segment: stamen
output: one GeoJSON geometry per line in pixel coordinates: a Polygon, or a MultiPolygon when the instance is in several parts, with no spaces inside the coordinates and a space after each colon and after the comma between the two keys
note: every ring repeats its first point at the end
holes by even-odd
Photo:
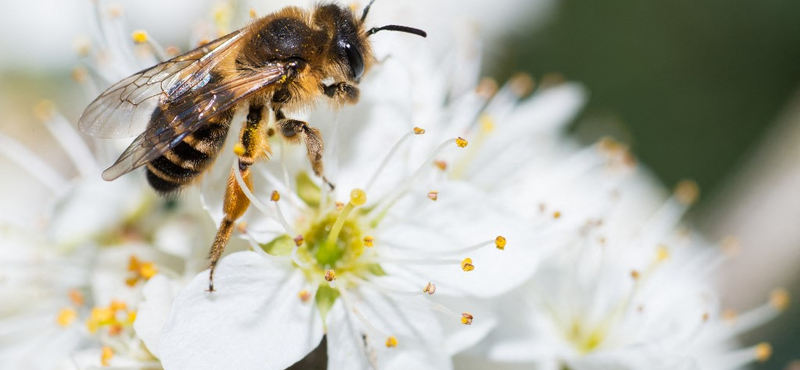
{"type": "Polygon", "coordinates": [[[678,201],[687,206],[689,206],[695,203],[699,196],[699,187],[696,182],[689,180],[681,180],[677,185],[675,189],[675,196],[678,201]]]}
{"type": "Polygon", "coordinates": [[[382,336],[387,338],[387,348],[391,341],[396,347],[397,341],[396,337],[392,336],[386,334],[375,326],[362,314],[358,308],[353,305],[349,298],[349,295],[346,291],[346,289],[338,289],[341,298],[345,306],[350,309],[353,313],[366,328],[375,332],[382,336]]]}
{"type": "Polygon", "coordinates": [[[500,250],[504,250],[506,245],[506,238],[502,236],[497,236],[495,240],[495,244],[497,249],[500,250]]]}
{"type": "Polygon", "coordinates": [[[336,274],[334,270],[332,269],[330,269],[325,272],[325,277],[324,275],[325,280],[329,282],[334,282],[332,281],[336,280],[336,274]]]}
{"type": "Polygon", "coordinates": [[[369,248],[372,248],[374,245],[374,238],[371,236],[365,236],[363,240],[365,246],[369,248]]]}
{"type": "Polygon", "coordinates": [[[370,213],[377,212],[377,216],[371,221],[373,227],[377,225],[388,210],[399,198],[406,194],[411,187],[424,173],[429,167],[429,163],[433,163],[436,157],[448,146],[454,143],[461,148],[465,147],[467,144],[466,140],[460,138],[449,139],[440,144],[407,181],[405,181],[405,186],[401,187],[393,196],[390,196],[380,202],[382,204],[386,205],[378,211],[379,207],[375,207],[370,213]]]}
{"type": "Polygon", "coordinates": [[[423,290],[423,292],[429,294],[429,295],[433,295],[435,293],[436,289],[436,285],[430,282],[429,281],[423,290]]]}
{"type": "Polygon", "coordinates": [[[474,269],[473,260],[472,262],[471,258],[468,257],[463,260],[462,260],[460,264],[463,271],[466,272],[473,271],[474,269]]]}
{"type": "Polygon", "coordinates": [[[772,348],[770,344],[765,342],[763,342],[756,345],[755,350],[755,354],[756,360],[760,362],[764,362],[768,360],[771,356],[772,352],[772,348]]]}
{"type": "Polygon", "coordinates": [[[302,290],[298,293],[298,297],[303,303],[307,303],[311,298],[311,295],[306,289],[302,290]]]}
{"type": "Polygon", "coordinates": [[[360,206],[365,204],[367,200],[367,195],[362,189],[353,189],[350,194],[350,200],[343,210],[339,214],[326,240],[326,243],[331,244],[335,243],[343,226],[346,219],[355,207],[360,206]]]}
{"type": "Polygon", "coordinates": [[[387,348],[393,348],[397,347],[398,343],[398,341],[396,337],[394,336],[389,336],[387,339],[385,344],[387,348]]]}
{"type": "Polygon", "coordinates": [[[148,35],[146,31],[142,30],[137,30],[132,33],[132,40],[137,44],[142,44],[146,43],[148,39],[148,35]]]}
{"type": "Polygon", "coordinates": [[[444,171],[447,169],[447,162],[446,162],[442,160],[436,160],[435,162],[434,160],[434,164],[439,170],[444,171]]]}
{"type": "Polygon", "coordinates": [[[37,104],[34,109],[35,113],[69,157],[82,176],[87,177],[96,175],[100,169],[94,156],[91,152],[86,144],[73,127],[64,117],[57,112],[53,103],[45,100],[37,104]]]}
{"type": "Polygon", "coordinates": [[[44,185],[56,193],[60,193],[65,188],[68,181],[52,168],[43,160],[25,146],[7,136],[0,134],[0,155],[4,156],[19,167],[35,178],[44,185]]]}
{"type": "Polygon", "coordinates": [[[462,312],[461,322],[462,324],[467,325],[471,325],[474,317],[470,313],[464,312],[463,314],[462,312]]]}
{"type": "Polygon", "coordinates": [[[458,319],[463,325],[471,325],[473,321],[474,317],[470,313],[466,312],[459,314],[456,313],[445,306],[441,304],[431,301],[427,301],[431,304],[431,308],[444,314],[458,319]]]}
{"type": "Polygon", "coordinates": [[[433,201],[437,201],[438,199],[438,191],[430,191],[427,195],[428,198],[433,201]]]}
{"type": "Polygon", "coordinates": [[[108,366],[110,365],[110,361],[113,357],[114,356],[114,352],[112,348],[108,346],[104,346],[102,347],[101,358],[101,365],[104,366],[108,366]]]}
{"type": "Polygon", "coordinates": [[[271,201],[276,202],[280,200],[280,193],[277,191],[273,191],[271,195],[271,201]]]}
{"type": "Polygon", "coordinates": [[[770,296],[769,302],[736,317],[731,335],[735,335],[746,332],[756,327],[760,326],[776,317],[787,309],[789,305],[789,296],[787,291],[783,289],[774,289],[770,296]]]}
{"type": "Polygon", "coordinates": [[[63,327],[66,327],[72,324],[77,318],[77,312],[72,308],[63,308],[59,313],[56,320],[59,325],[63,327]]]}
{"type": "Polygon", "coordinates": [[[374,173],[365,187],[366,191],[370,191],[375,182],[380,174],[386,167],[388,163],[397,152],[400,146],[411,138],[415,135],[419,135],[424,134],[425,130],[417,127],[415,127],[412,131],[406,134],[399,139],[390,150],[385,157],[374,173]]]}
{"type": "Polygon", "coordinates": [[[79,291],[75,289],[71,289],[68,294],[69,296],[70,301],[76,306],[83,306],[85,302],[85,298],[83,294],[79,291]]]}

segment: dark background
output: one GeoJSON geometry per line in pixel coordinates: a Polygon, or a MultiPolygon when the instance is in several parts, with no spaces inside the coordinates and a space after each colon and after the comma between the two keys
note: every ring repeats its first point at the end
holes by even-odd
{"type": "MultiPolygon", "coordinates": [[[[516,70],[528,71],[538,78],[553,71],[561,73],[569,80],[583,82],[591,93],[588,105],[572,128],[579,138],[591,142],[607,131],[630,145],[634,153],[669,187],[686,178],[696,179],[705,195],[700,200],[712,198],[756,147],[800,84],[800,0],[701,1],[693,0],[656,1],[624,0],[589,1],[560,0],[556,18],[546,26],[528,34],[514,36],[499,52],[506,56],[507,64],[495,66],[490,74],[506,77],[516,70]]],[[[800,359],[800,321],[791,310],[766,329],[755,333],[752,343],[768,339],[776,350],[771,360],[755,367],[759,369],[782,369],[792,360],[800,359]]]]}

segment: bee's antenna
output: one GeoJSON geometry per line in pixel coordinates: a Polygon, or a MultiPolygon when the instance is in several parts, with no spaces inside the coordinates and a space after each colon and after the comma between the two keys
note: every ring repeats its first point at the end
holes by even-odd
{"type": "Polygon", "coordinates": [[[410,27],[397,25],[388,25],[380,27],[375,27],[371,29],[366,32],[367,37],[380,31],[386,30],[387,31],[396,31],[414,34],[423,37],[427,37],[427,33],[422,30],[410,27]]]}
{"type": "Polygon", "coordinates": [[[375,0],[371,0],[365,8],[364,8],[360,22],[363,23],[366,18],[369,11],[371,7],[375,0]]]}

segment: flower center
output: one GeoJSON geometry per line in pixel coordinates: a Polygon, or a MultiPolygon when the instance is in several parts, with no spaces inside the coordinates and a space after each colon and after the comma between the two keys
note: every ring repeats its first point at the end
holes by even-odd
{"type": "Polygon", "coordinates": [[[357,219],[349,218],[342,214],[344,210],[331,212],[314,221],[303,234],[305,242],[301,249],[305,255],[314,259],[317,267],[324,270],[333,269],[340,273],[352,268],[363,253],[365,248],[363,239],[364,235],[357,219]]]}

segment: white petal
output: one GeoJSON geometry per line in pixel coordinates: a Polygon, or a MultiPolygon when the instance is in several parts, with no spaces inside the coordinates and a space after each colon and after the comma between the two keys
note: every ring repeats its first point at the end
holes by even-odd
{"type": "Polygon", "coordinates": [[[175,289],[173,284],[167,277],[162,274],[157,274],[148,281],[142,289],[143,301],[138,305],[136,319],[133,325],[137,335],[143,342],[146,347],[155,357],[159,358],[159,342],[162,328],[167,320],[169,314],[175,297],[175,289]]]}
{"type": "Polygon", "coordinates": [[[284,263],[262,257],[254,252],[240,252],[232,254],[221,261],[215,273],[215,293],[206,292],[208,285],[208,271],[198,274],[178,296],[162,333],[159,350],[164,367],[171,370],[192,369],[282,370],[302,358],[317,346],[323,335],[322,322],[314,305],[302,303],[297,295],[303,288],[305,282],[301,272],[289,270],[284,263]]]}
{"type": "Polygon", "coordinates": [[[328,342],[329,370],[356,370],[376,368],[384,370],[425,369],[447,370],[453,367],[445,347],[443,334],[429,303],[421,297],[405,297],[397,299],[371,289],[365,288],[348,294],[347,305],[340,305],[329,321],[329,335],[328,342]],[[368,327],[352,312],[355,307],[376,329],[368,327]],[[395,336],[399,344],[394,348],[386,348],[387,336],[395,336]],[[363,356],[367,356],[367,360],[362,359],[346,358],[359,353],[359,347],[363,356]],[[345,315],[348,319],[342,320],[345,315]]]}

